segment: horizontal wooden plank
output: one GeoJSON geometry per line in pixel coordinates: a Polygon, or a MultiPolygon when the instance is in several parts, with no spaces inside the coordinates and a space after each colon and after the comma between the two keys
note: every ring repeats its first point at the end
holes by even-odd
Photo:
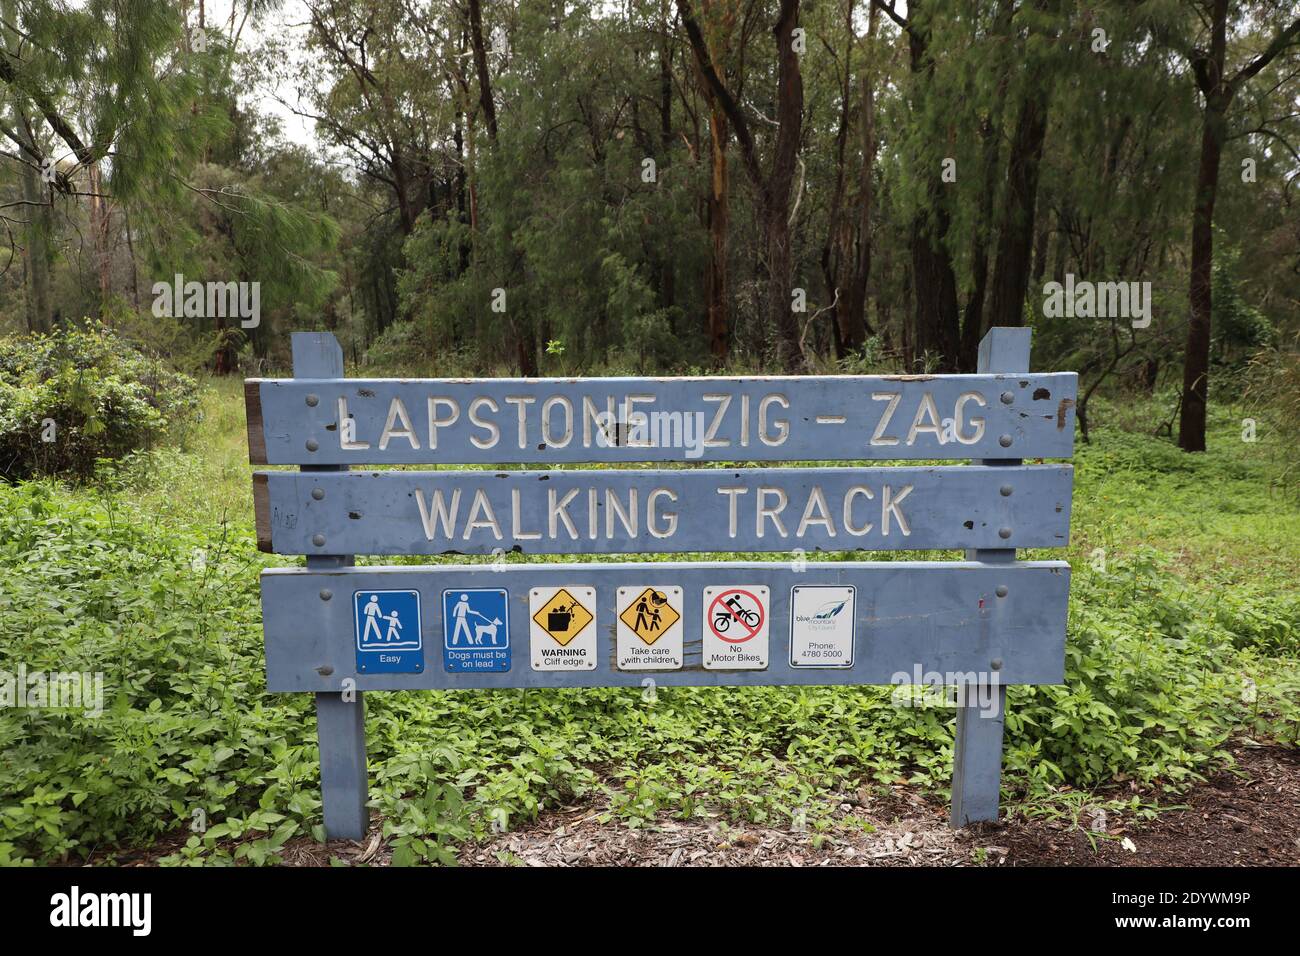
{"type": "Polygon", "coordinates": [[[329,379],[248,380],[249,429],[261,424],[261,435],[250,435],[250,459],[257,464],[347,465],[725,461],[827,461],[1069,457],[1072,453],[1077,376],[1073,372],[1006,375],[441,380],[329,379]]]}
{"type": "MultiPolygon", "coordinates": [[[[262,588],[268,687],[272,691],[402,690],[407,689],[618,686],[679,685],[885,684],[924,681],[932,674],[1013,684],[1061,683],[1070,567],[1064,562],[1030,562],[989,565],[972,562],[809,563],[800,570],[782,562],[697,564],[651,562],[626,564],[347,568],[324,570],[273,569],[262,572],[262,588]],[[753,626],[765,628],[765,668],[718,669],[705,666],[705,633],[721,595],[736,591],[751,594],[765,588],[765,617],[753,626]],[[669,627],[680,627],[681,666],[664,670],[621,669],[618,616],[637,599],[627,593],[648,587],[661,590],[669,627]],[[378,611],[405,618],[400,638],[409,644],[418,634],[424,661],[420,673],[362,673],[358,640],[372,600],[378,611]],[[495,615],[473,626],[478,643],[469,654],[497,647],[510,668],[486,673],[452,670],[447,645],[462,646],[447,624],[461,601],[495,615]],[[585,670],[535,670],[540,647],[555,644],[538,627],[566,626],[567,615],[586,612],[590,655],[585,670]],[[808,627],[845,627],[851,621],[849,666],[809,666],[817,645],[808,643],[808,627]],[[792,626],[791,609],[796,587],[804,608],[821,608],[819,594],[853,594],[814,614],[799,611],[792,626]],[[542,601],[562,587],[566,593],[558,626],[542,601]],[[674,606],[681,620],[672,625],[674,606]]],[[[739,619],[729,634],[741,637],[739,619]]]]}
{"type": "Polygon", "coordinates": [[[513,550],[526,554],[814,551],[1051,547],[1068,545],[1072,475],[1068,464],[1012,467],[959,466],[848,468],[701,468],[685,470],[566,470],[505,472],[257,472],[259,542],[265,550],[293,554],[488,554],[513,550]]]}

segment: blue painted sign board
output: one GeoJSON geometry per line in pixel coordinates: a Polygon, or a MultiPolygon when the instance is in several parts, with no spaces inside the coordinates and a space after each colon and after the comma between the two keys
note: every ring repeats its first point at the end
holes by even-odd
{"type": "Polygon", "coordinates": [[[290,692],[337,690],[350,679],[360,691],[474,688],[640,686],[648,671],[619,669],[616,651],[617,594],[620,587],[681,588],[684,659],[681,667],[652,673],[660,685],[727,686],[770,684],[892,684],[919,665],[923,672],[986,677],[1002,685],[1059,683],[1063,676],[1064,623],[1070,574],[1066,562],[1049,561],[988,565],[977,562],[898,562],[810,562],[796,570],[790,563],[758,562],[563,564],[505,566],[413,566],[342,568],[333,570],[269,569],[262,576],[268,690],[290,692]],[[425,624],[431,632],[443,634],[447,652],[481,651],[519,649],[511,667],[425,667],[417,673],[353,671],[350,665],[351,618],[321,593],[377,593],[373,590],[419,592],[425,606],[440,607],[440,618],[425,624]],[[550,640],[530,625],[529,591],[577,585],[595,589],[595,668],[581,673],[535,670],[527,664],[531,642],[550,640]],[[759,670],[707,670],[700,660],[706,615],[705,588],[741,588],[752,594],[754,584],[766,587],[771,600],[761,611],[770,635],[771,651],[767,666],[759,670]],[[831,643],[827,631],[838,619],[848,624],[853,635],[850,659],[815,660],[807,655],[808,643],[831,643]],[[845,604],[833,617],[807,621],[792,614],[794,589],[824,590],[826,596],[806,602],[812,618],[845,604]],[[488,623],[457,609],[463,603],[489,617],[488,623]],[[792,663],[791,648],[806,648],[792,663]]]}
{"type": "Polygon", "coordinates": [[[255,464],[339,465],[741,461],[949,460],[982,457],[1068,457],[1072,452],[1077,376],[1073,373],[994,375],[482,380],[313,379],[249,380],[246,384],[251,461],[255,464]]]}
{"type": "Polygon", "coordinates": [[[509,551],[531,554],[893,550],[1062,546],[1068,539],[1073,468],[1054,464],[995,469],[989,466],[838,468],[702,468],[686,470],[442,471],[261,472],[254,477],[258,527],[270,532],[259,546],[278,553],[487,554],[509,551]]]}
{"type": "Polygon", "coordinates": [[[1016,561],[1016,549],[1067,545],[1073,474],[1068,465],[1023,460],[1067,457],[1073,452],[1075,374],[1029,372],[1029,329],[992,329],[980,345],[978,375],[489,380],[347,379],[339,345],[327,332],[293,334],[294,379],[245,382],[251,462],[303,466],[302,472],[260,471],[253,479],[258,541],[262,550],[306,555],[306,569],[267,569],[261,579],[268,690],[315,693],[325,827],[330,836],[360,839],[369,827],[363,695],[366,691],[671,685],[913,684],[932,675],[957,686],[952,825],[997,818],[1006,685],[1062,682],[1070,566],[1060,561],[1016,561]],[[354,554],[499,554],[795,553],[782,562],[516,564],[353,567],[354,554]],[[805,552],[962,549],[965,561],[807,562],[805,552]],[[744,462],[867,462],[970,461],[955,466],[743,467],[744,462]],[[545,470],[353,471],[350,467],[408,465],[542,465],[545,470]],[[580,463],[677,462],[680,469],[565,468],[580,463]],[[424,634],[441,639],[442,659],[426,667],[424,634]]]}

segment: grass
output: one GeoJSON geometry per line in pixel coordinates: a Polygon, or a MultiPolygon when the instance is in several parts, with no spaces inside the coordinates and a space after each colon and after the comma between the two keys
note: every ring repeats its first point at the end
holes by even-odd
{"type": "MultiPolygon", "coordinates": [[[[104,861],[166,834],[192,832],[168,863],[274,862],[285,841],[299,834],[322,834],[311,696],[265,694],[256,572],[293,561],[255,551],[240,383],[216,380],[205,387],[202,421],[185,448],[157,450],[84,489],[39,482],[0,490],[0,670],[103,671],[107,709],[102,715],[9,708],[0,711],[0,864],[61,859],[104,861]]],[[[1149,409],[1100,404],[1093,445],[1078,448],[1071,560],[1074,570],[1065,686],[1011,689],[1003,785],[1013,812],[1087,819],[1093,805],[1137,814],[1231,760],[1224,747],[1234,734],[1295,744],[1300,725],[1300,600],[1292,579],[1300,560],[1300,507],[1272,484],[1268,455],[1241,441],[1233,411],[1216,409],[1210,453],[1190,457],[1136,429],[1157,416],[1149,409]],[[1134,783],[1140,795],[1115,797],[1115,783],[1134,783]]],[[[456,846],[588,795],[602,797],[617,825],[643,826],[662,812],[806,827],[811,840],[832,830],[831,812],[846,791],[906,780],[945,800],[952,759],[951,710],[898,706],[888,688],[659,689],[655,694],[636,689],[375,693],[366,698],[372,794],[398,862],[451,862],[456,846]]]]}

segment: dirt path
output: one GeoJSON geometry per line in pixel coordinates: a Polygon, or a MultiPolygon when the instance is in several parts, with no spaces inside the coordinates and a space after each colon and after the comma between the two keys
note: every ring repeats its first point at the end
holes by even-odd
{"type": "Polygon", "coordinates": [[[1153,821],[1135,822],[1113,817],[1105,831],[1089,834],[1068,821],[1020,820],[1000,825],[982,825],[958,834],[946,827],[946,811],[905,788],[895,788],[886,799],[847,799],[837,813],[841,827],[826,835],[750,826],[732,827],[716,821],[680,821],[664,818],[641,830],[599,821],[600,811],[588,806],[547,814],[534,823],[483,846],[465,848],[460,857],[463,865],[838,866],[1078,865],[1083,866],[1168,865],[1258,866],[1300,865],[1300,751],[1241,747],[1236,752],[1237,770],[1219,774],[1187,795],[1187,808],[1160,813],[1153,821]]]}
{"type": "Polygon", "coordinates": [[[1114,834],[1128,837],[1136,849],[1131,852],[1116,840],[1101,841],[1095,852],[1083,831],[1049,827],[1037,822],[1002,828],[1000,838],[1008,847],[1008,861],[1019,865],[1164,866],[1300,866],[1300,750],[1275,747],[1238,747],[1233,751],[1238,763],[1235,772],[1221,772],[1188,793],[1184,801],[1188,808],[1161,813],[1154,821],[1134,825],[1114,834]]]}
{"type": "MultiPolygon", "coordinates": [[[[833,812],[835,826],[826,832],[728,824],[719,818],[682,821],[663,814],[644,828],[632,829],[619,819],[602,822],[606,807],[589,803],[552,811],[485,844],[467,845],[458,854],[462,866],[1033,866],[1054,865],[1091,866],[1300,866],[1300,750],[1275,747],[1237,746],[1235,770],[1219,773],[1183,797],[1184,809],[1169,810],[1146,822],[1112,815],[1104,824],[1090,814],[1084,825],[1106,828],[1089,833],[1067,820],[1023,819],[954,832],[946,826],[947,808],[907,787],[894,787],[886,795],[841,795],[833,812]]],[[[309,838],[294,838],[283,849],[286,866],[327,866],[334,859],[346,864],[387,865],[392,857],[376,826],[363,842],[337,841],[322,845],[309,838]]],[[[141,852],[119,856],[121,865],[149,866],[184,843],[185,834],[141,852]]]]}

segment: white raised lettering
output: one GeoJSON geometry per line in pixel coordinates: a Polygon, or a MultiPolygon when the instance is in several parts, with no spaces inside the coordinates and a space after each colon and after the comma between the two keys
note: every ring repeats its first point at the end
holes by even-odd
{"type": "Polygon", "coordinates": [[[552,396],[543,403],[541,415],[542,440],[547,446],[555,448],[564,448],[571,442],[574,432],[574,412],[573,405],[566,396],[552,396]],[[560,437],[556,437],[552,429],[551,412],[557,406],[563,410],[564,416],[564,427],[560,437]]]}
{"type": "Polygon", "coordinates": [[[666,520],[667,526],[661,528],[657,519],[657,500],[661,497],[666,497],[674,504],[677,500],[677,495],[668,489],[658,488],[651,492],[647,498],[647,528],[655,538],[666,538],[674,535],[677,527],[677,514],[673,512],[665,512],[663,516],[666,520]]]}
{"type": "Polygon", "coordinates": [[[828,512],[826,500],[820,486],[813,486],[797,530],[796,536],[803,537],[810,525],[819,524],[824,526],[829,537],[836,537],[836,530],[828,512]]]}
{"type": "Polygon", "coordinates": [[[487,495],[482,489],[478,489],[473,500],[463,535],[463,540],[468,540],[475,529],[484,528],[491,530],[496,540],[501,540],[503,536],[489,499],[487,495]],[[481,511],[487,516],[481,519],[477,517],[481,511]]]}
{"type": "Polygon", "coordinates": [[[956,439],[963,444],[977,444],[983,436],[985,429],[985,421],[983,417],[970,419],[970,423],[975,429],[973,434],[969,436],[963,434],[964,416],[964,406],[969,401],[975,401],[981,408],[986,407],[986,401],[979,392],[966,392],[959,397],[955,405],[954,416],[957,424],[956,439]]]}
{"type": "Polygon", "coordinates": [[[455,400],[447,397],[428,397],[427,402],[427,411],[429,423],[428,448],[437,449],[437,428],[451,426],[458,420],[460,413],[460,406],[455,400]],[[438,416],[437,409],[441,406],[447,408],[450,416],[444,419],[438,416]]]}
{"type": "Polygon", "coordinates": [[[558,538],[558,522],[563,522],[571,538],[575,540],[579,537],[576,527],[567,511],[568,504],[579,494],[579,489],[573,488],[561,499],[557,500],[557,492],[553,489],[548,489],[548,526],[550,538],[554,539],[558,538]]]}
{"type": "Polygon", "coordinates": [[[910,535],[910,527],[903,513],[898,509],[898,505],[902,502],[913,489],[912,485],[905,486],[896,496],[892,496],[890,485],[884,485],[883,490],[881,515],[882,527],[882,536],[888,536],[891,513],[897,522],[904,537],[910,535]]]}
{"type": "Polygon", "coordinates": [[[717,433],[731,401],[731,395],[722,393],[706,393],[703,397],[705,401],[718,403],[718,407],[706,432],[703,444],[707,447],[730,447],[730,439],[717,439],[717,433]]]}
{"type": "Polygon", "coordinates": [[[540,540],[543,534],[539,531],[526,531],[522,529],[522,506],[520,489],[516,488],[511,490],[512,508],[512,538],[519,540],[540,540]]]}
{"type": "Polygon", "coordinates": [[[885,431],[901,400],[902,395],[898,392],[877,392],[872,394],[873,401],[890,401],[877,426],[870,441],[870,445],[895,445],[900,440],[895,436],[886,435],[885,431]]]}
{"type": "Polygon", "coordinates": [[[495,414],[499,411],[499,407],[495,400],[489,397],[478,397],[471,402],[469,408],[469,420],[477,427],[484,429],[490,437],[486,439],[481,439],[477,436],[471,437],[471,442],[475,447],[486,450],[495,447],[498,443],[500,436],[500,429],[493,421],[479,419],[478,414],[479,409],[485,407],[495,414]]]}
{"type": "Polygon", "coordinates": [[[518,448],[522,450],[527,447],[527,406],[535,402],[535,398],[530,396],[508,396],[504,399],[507,404],[516,405],[518,426],[517,438],[518,448]]]}
{"type": "Polygon", "coordinates": [[[789,433],[788,421],[782,419],[773,423],[777,428],[776,436],[768,435],[768,407],[773,404],[778,404],[787,409],[789,408],[789,402],[783,395],[773,394],[765,397],[759,404],[758,419],[760,438],[765,445],[772,446],[778,446],[784,443],[789,433]]]}
{"type": "Polygon", "coordinates": [[[771,487],[759,487],[757,491],[756,530],[756,536],[760,538],[764,537],[764,518],[770,518],[781,537],[788,537],[788,533],[780,518],[780,514],[788,504],[788,497],[784,489],[771,487]],[[776,495],[778,503],[775,508],[769,508],[766,504],[766,498],[770,495],[776,495]]]}
{"type": "Polygon", "coordinates": [[[857,527],[853,522],[853,503],[856,496],[861,495],[872,501],[874,497],[873,491],[864,486],[853,486],[845,496],[843,503],[843,523],[846,533],[855,536],[863,536],[871,532],[874,525],[870,522],[857,527]]]}
{"type": "Polygon", "coordinates": [[[427,540],[434,540],[437,524],[442,523],[443,537],[450,540],[454,537],[456,520],[461,495],[461,491],[458,487],[452,492],[450,510],[446,506],[442,489],[435,489],[432,499],[432,510],[426,501],[423,489],[416,488],[416,499],[427,540]]]}
{"type": "Polygon", "coordinates": [[[909,447],[914,444],[917,437],[921,432],[931,432],[942,445],[942,427],[932,393],[925,392],[915,415],[907,437],[906,443],[909,447]],[[923,424],[923,419],[928,417],[931,424],[923,424]]]}
{"type": "Polygon", "coordinates": [[[379,450],[386,450],[391,438],[406,438],[413,449],[420,450],[420,443],[412,425],[407,409],[400,398],[395,398],[391,401],[386,423],[379,442],[379,450]],[[395,421],[400,418],[402,426],[399,430],[394,427],[395,421]]]}

